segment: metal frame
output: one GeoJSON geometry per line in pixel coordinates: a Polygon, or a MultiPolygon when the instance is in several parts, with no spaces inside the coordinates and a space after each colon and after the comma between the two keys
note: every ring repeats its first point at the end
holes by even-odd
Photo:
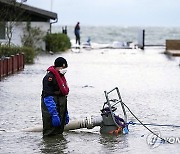
{"type": "Polygon", "coordinates": [[[115,87],[115,88],[108,92],[106,91],[104,91],[105,95],[107,101],[104,103],[103,108],[103,110],[106,104],[109,106],[109,107],[112,118],[114,122],[117,126],[119,126],[116,122],[114,117],[114,113],[113,108],[115,108],[115,106],[119,103],[121,103],[122,111],[123,109],[124,118],[123,118],[126,123],[127,123],[127,116],[124,105],[122,101],[122,100],[119,89],[117,88],[119,87],[115,87]],[[116,90],[117,94],[119,99],[118,100],[116,99],[110,100],[108,95],[114,91],[116,90]],[[112,106],[110,102],[114,102],[114,103],[112,106]]]}

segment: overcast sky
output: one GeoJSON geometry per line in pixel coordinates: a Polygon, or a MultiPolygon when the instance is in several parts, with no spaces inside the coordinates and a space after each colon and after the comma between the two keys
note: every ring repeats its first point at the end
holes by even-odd
{"type": "Polygon", "coordinates": [[[99,26],[103,25],[108,26],[106,25],[125,26],[180,26],[180,0],[27,0],[26,4],[37,7],[43,9],[55,12],[58,14],[58,25],[74,25],[78,21],[80,21],[81,25],[92,25],[99,26]]]}

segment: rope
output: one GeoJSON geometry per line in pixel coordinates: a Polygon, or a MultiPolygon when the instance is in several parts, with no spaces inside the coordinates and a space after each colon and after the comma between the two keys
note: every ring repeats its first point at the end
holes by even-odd
{"type": "MultiPolygon", "coordinates": [[[[171,127],[178,127],[176,128],[180,127],[179,125],[174,125],[166,124],[162,124],[148,123],[144,123],[144,125],[156,126],[160,126],[171,127]]],[[[141,125],[141,123],[137,123],[132,121],[128,121],[130,122],[126,124],[130,125],[128,124],[137,125],[141,125]]]]}
{"type": "Polygon", "coordinates": [[[129,111],[134,117],[137,121],[139,121],[140,124],[144,127],[150,132],[156,136],[156,137],[161,139],[161,141],[166,142],[172,144],[167,140],[166,140],[155,133],[144,124],[138,119],[135,115],[124,102],[122,102],[123,104],[129,111]]]}

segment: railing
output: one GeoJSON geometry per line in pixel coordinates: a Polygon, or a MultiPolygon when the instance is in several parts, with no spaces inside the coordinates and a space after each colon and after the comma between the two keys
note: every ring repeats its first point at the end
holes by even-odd
{"type": "Polygon", "coordinates": [[[24,69],[24,62],[25,64],[24,58],[24,54],[15,54],[17,55],[13,55],[9,57],[0,58],[0,81],[3,77],[8,76],[14,73],[23,69],[24,69]]]}

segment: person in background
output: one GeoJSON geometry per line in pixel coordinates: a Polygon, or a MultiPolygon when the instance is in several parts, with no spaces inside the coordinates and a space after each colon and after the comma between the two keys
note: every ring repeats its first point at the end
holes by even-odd
{"type": "Polygon", "coordinates": [[[65,26],[64,33],[65,34],[67,35],[67,26],[65,26]]]}
{"type": "Polygon", "coordinates": [[[69,123],[69,117],[67,107],[67,96],[69,92],[69,88],[66,81],[65,77],[66,69],[68,66],[66,59],[62,57],[58,57],[54,62],[54,66],[50,66],[47,70],[47,73],[43,79],[42,83],[43,87],[42,88],[41,107],[43,124],[43,136],[47,136],[59,134],[62,134],[64,130],[64,126],[69,123]]]}
{"type": "Polygon", "coordinates": [[[62,28],[62,33],[67,35],[67,26],[63,27],[62,28]]]}
{"type": "Polygon", "coordinates": [[[78,21],[74,29],[74,33],[76,38],[76,45],[78,43],[80,46],[80,23],[78,21]]]}
{"type": "Polygon", "coordinates": [[[88,46],[91,46],[91,39],[92,38],[88,37],[87,41],[86,41],[88,46]]]}

